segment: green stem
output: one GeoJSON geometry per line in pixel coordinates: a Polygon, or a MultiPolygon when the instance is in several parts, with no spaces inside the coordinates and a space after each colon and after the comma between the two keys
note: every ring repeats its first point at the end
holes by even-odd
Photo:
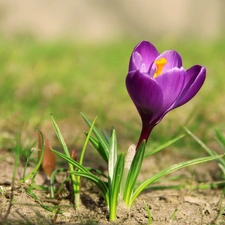
{"type": "Polygon", "coordinates": [[[50,198],[54,198],[55,197],[54,194],[54,183],[56,175],[60,172],[67,172],[67,169],[61,168],[54,170],[51,175],[50,180],[50,198]]]}
{"type": "Polygon", "coordinates": [[[44,155],[45,143],[44,137],[41,131],[39,130],[38,130],[41,135],[42,140],[42,144],[41,155],[37,164],[33,171],[28,175],[24,178],[23,176],[23,180],[22,178],[21,182],[24,182],[32,177],[36,174],[38,170],[41,165],[44,155]]]}
{"type": "Polygon", "coordinates": [[[32,150],[30,150],[29,155],[28,154],[26,162],[24,166],[23,177],[23,181],[25,179],[26,171],[29,161],[30,157],[32,153],[32,150]]]}

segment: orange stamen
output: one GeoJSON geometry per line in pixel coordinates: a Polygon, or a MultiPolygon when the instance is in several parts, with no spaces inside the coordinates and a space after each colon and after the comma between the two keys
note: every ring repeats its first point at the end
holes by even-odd
{"type": "Polygon", "coordinates": [[[153,78],[155,78],[161,74],[164,67],[167,62],[165,58],[161,58],[157,60],[154,61],[156,62],[154,62],[156,66],[156,70],[154,74],[153,78]]]}

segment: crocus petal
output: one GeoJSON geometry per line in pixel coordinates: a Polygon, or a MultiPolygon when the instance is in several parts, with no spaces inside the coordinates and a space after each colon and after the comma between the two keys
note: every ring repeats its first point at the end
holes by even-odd
{"type": "Polygon", "coordinates": [[[145,41],[143,41],[137,45],[134,49],[132,55],[130,59],[129,68],[129,72],[132,71],[134,71],[140,69],[141,65],[144,64],[146,69],[145,73],[146,72],[147,72],[155,59],[159,54],[159,53],[155,47],[155,46],[151,44],[152,43],[145,41]]]}
{"type": "Polygon", "coordinates": [[[157,77],[156,80],[160,87],[161,87],[163,95],[163,103],[162,112],[163,112],[167,111],[180,95],[182,91],[184,86],[185,78],[186,71],[182,68],[175,68],[165,72],[165,73],[157,77]]]}
{"type": "MultiPolygon", "coordinates": [[[[165,51],[156,58],[155,61],[162,59],[160,58],[164,58],[166,59],[166,63],[162,70],[162,73],[175,67],[180,68],[182,67],[182,59],[181,57],[176,51],[172,50],[169,50],[165,51]]],[[[150,74],[150,76],[153,76],[156,70],[156,66],[155,63],[153,63],[150,74]]]]}
{"type": "Polygon", "coordinates": [[[129,71],[135,71],[140,69],[142,64],[142,57],[140,53],[136,51],[134,53],[133,51],[130,61],[129,71]]]}
{"type": "Polygon", "coordinates": [[[126,86],[129,94],[142,118],[149,120],[148,122],[150,122],[155,119],[155,117],[159,114],[157,113],[162,111],[163,103],[163,94],[161,88],[156,81],[156,80],[145,74],[140,72],[141,71],[137,71],[135,72],[131,72],[127,75],[126,82],[126,86]],[[145,117],[145,115],[148,115],[148,118],[145,117]]]}
{"type": "Polygon", "coordinates": [[[206,76],[206,68],[199,65],[195,65],[186,71],[185,81],[184,88],[180,96],[174,105],[174,108],[178,107],[184,104],[190,100],[195,96],[202,86],[205,80],[206,76]]]}

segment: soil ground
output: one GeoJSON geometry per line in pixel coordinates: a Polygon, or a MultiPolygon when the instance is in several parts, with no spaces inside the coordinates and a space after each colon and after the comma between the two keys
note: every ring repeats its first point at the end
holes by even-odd
{"type": "MultiPolygon", "coordinates": [[[[1,150],[1,158],[0,169],[1,173],[0,180],[0,224],[83,224],[149,224],[149,220],[144,201],[150,209],[152,222],[153,225],[165,225],[169,224],[176,225],[208,225],[212,224],[221,225],[225,225],[225,215],[224,211],[225,201],[222,189],[215,189],[211,188],[205,189],[199,187],[203,183],[215,182],[215,175],[217,172],[217,166],[214,162],[200,165],[177,172],[169,179],[163,181],[156,186],[163,185],[164,189],[159,188],[151,189],[147,190],[139,196],[129,211],[123,204],[119,204],[117,215],[117,220],[114,222],[108,222],[108,210],[105,206],[104,200],[99,194],[97,187],[84,180],[82,181],[81,204],[80,209],[75,209],[69,200],[69,195],[68,191],[63,191],[63,194],[56,200],[49,199],[49,193],[43,191],[33,190],[33,193],[39,198],[36,202],[33,197],[28,194],[26,190],[30,184],[24,184],[19,181],[23,173],[23,165],[21,164],[17,169],[15,183],[12,182],[12,177],[14,165],[14,159],[11,153],[5,150],[1,150]],[[50,212],[42,207],[41,204],[47,206],[57,206],[63,213],[50,212]],[[186,184],[180,189],[174,189],[171,187],[186,184]],[[170,187],[169,190],[164,187],[170,187]],[[171,179],[175,177],[179,179],[171,179]]],[[[145,178],[167,164],[173,163],[179,159],[179,154],[173,152],[173,156],[165,152],[163,156],[163,163],[161,158],[153,157],[144,162],[140,179],[145,178]]],[[[36,184],[43,184],[44,178],[40,173],[35,179],[36,184]]]]}

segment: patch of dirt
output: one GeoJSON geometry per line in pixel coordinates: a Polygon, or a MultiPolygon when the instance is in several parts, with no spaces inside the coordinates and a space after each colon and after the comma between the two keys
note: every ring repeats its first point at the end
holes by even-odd
{"type": "MultiPolygon", "coordinates": [[[[101,224],[150,224],[144,202],[145,201],[150,210],[153,225],[165,225],[169,224],[176,225],[208,225],[212,224],[225,225],[225,216],[224,212],[218,217],[219,213],[224,209],[225,201],[222,189],[193,189],[193,187],[200,184],[200,182],[213,182],[212,173],[215,169],[216,164],[211,163],[189,169],[183,170],[173,174],[172,179],[175,175],[180,178],[177,180],[165,180],[156,185],[170,186],[170,187],[182,184],[186,185],[180,190],[167,189],[163,190],[155,186],[155,189],[149,189],[142,193],[134,203],[129,211],[122,203],[118,205],[117,218],[116,222],[108,222],[109,213],[103,199],[99,193],[98,188],[84,179],[82,183],[81,200],[81,206],[76,210],[69,200],[69,195],[68,191],[64,191],[62,196],[55,200],[50,199],[49,193],[37,190],[32,190],[39,200],[37,201],[25,190],[29,188],[29,184],[24,184],[19,181],[23,173],[23,165],[19,166],[16,172],[16,179],[13,185],[13,193],[12,190],[12,177],[14,165],[14,159],[8,151],[1,150],[0,172],[1,170],[0,183],[0,224],[70,224],[101,224]],[[55,207],[55,212],[50,212],[41,206],[55,207]],[[58,208],[63,213],[57,213],[58,208]]],[[[162,162],[161,158],[153,157],[144,161],[140,180],[148,177],[150,173],[154,172],[167,163],[170,164],[176,161],[182,161],[176,156],[176,153],[170,154],[165,153],[162,162]]],[[[42,184],[44,181],[43,175],[38,174],[35,180],[35,184],[42,184]]]]}

